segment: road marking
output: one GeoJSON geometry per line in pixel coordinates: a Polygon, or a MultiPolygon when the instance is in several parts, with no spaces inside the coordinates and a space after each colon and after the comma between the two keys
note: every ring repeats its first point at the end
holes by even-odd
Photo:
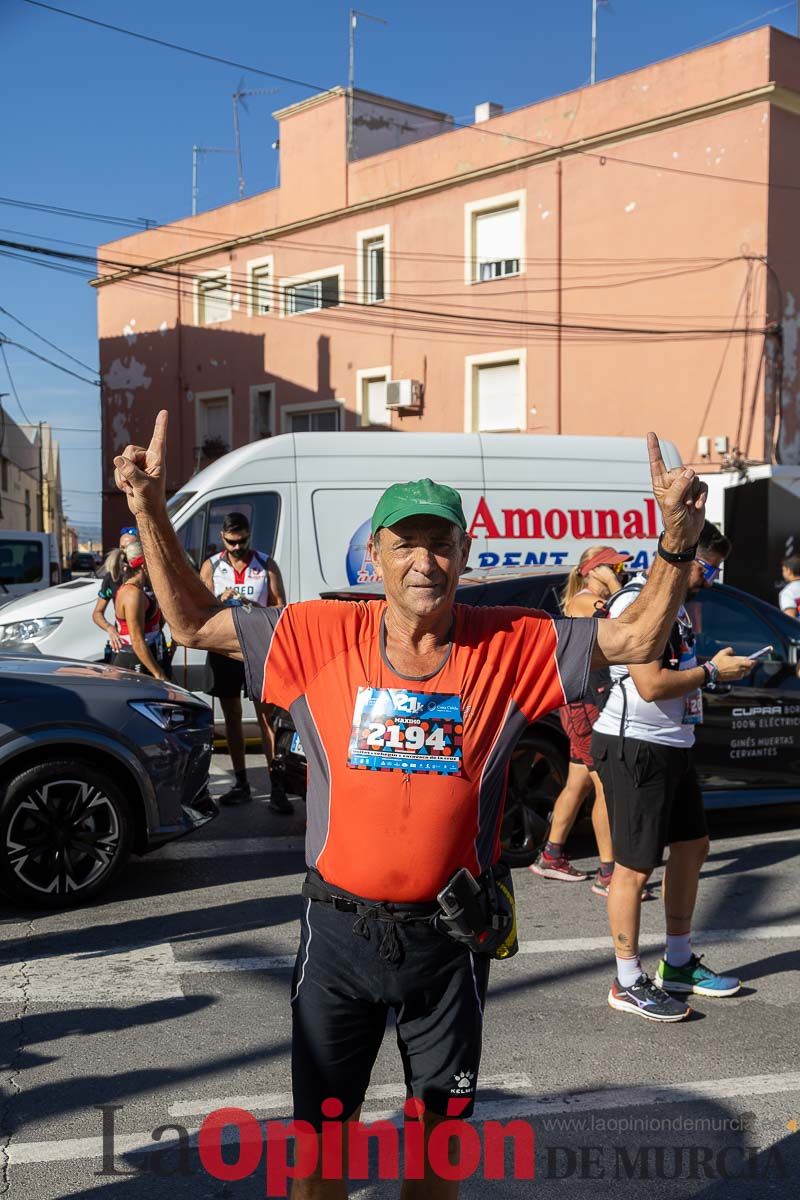
{"type": "MultiPolygon", "coordinates": [[[[292,1092],[271,1093],[208,1099],[201,1098],[175,1102],[168,1107],[168,1114],[173,1117],[202,1116],[223,1107],[240,1107],[256,1115],[276,1109],[290,1111],[292,1103],[292,1092]]],[[[532,1081],[526,1073],[512,1072],[504,1075],[481,1077],[481,1089],[524,1091],[532,1086],[532,1081]]],[[[405,1084],[399,1082],[370,1086],[366,1101],[394,1099],[404,1100],[406,1095],[405,1084]]]]}
{"type": "MultiPolygon", "coordinates": [[[[573,1117],[597,1111],[631,1109],[680,1103],[704,1102],[717,1104],[742,1097],[771,1096],[800,1091],[800,1071],[782,1074],[738,1077],[640,1087],[630,1086],[585,1092],[565,1093],[544,1097],[534,1092],[516,1095],[507,1099],[477,1103],[474,1123],[553,1116],[567,1112],[573,1117]]],[[[101,1158],[103,1153],[102,1137],[10,1143],[6,1150],[10,1167],[29,1164],[101,1158]]],[[[117,1157],[138,1151],[167,1147],[178,1139],[168,1131],[160,1142],[154,1144],[149,1132],[115,1135],[115,1152],[117,1157]]],[[[396,1109],[383,1111],[364,1109],[364,1121],[391,1120],[399,1124],[402,1118],[396,1109]]],[[[238,1141],[238,1129],[228,1126],[223,1132],[223,1142],[230,1143],[238,1141]]],[[[379,1087],[368,1092],[367,1099],[382,1098],[379,1087]]],[[[198,1126],[191,1126],[187,1131],[192,1141],[196,1140],[198,1126]]],[[[288,1114],[276,1119],[289,1120],[288,1114]]],[[[404,1089],[393,1092],[401,1096],[404,1089]]],[[[175,1106],[169,1110],[173,1116],[175,1106]]]]}
{"type": "Polygon", "coordinates": [[[184,999],[170,944],[156,944],[147,947],[116,949],[95,953],[80,953],[27,958],[23,975],[18,964],[0,964],[0,1000],[19,1002],[23,994],[29,1003],[110,1004],[132,999],[143,1002],[158,1000],[184,999]]]}
{"type": "MultiPolygon", "coordinates": [[[[296,952],[256,956],[237,956],[208,959],[179,959],[174,956],[172,944],[164,943],[145,947],[114,949],[95,954],[77,953],[28,958],[23,975],[17,963],[0,965],[0,1002],[18,1003],[23,994],[30,1003],[101,1005],[130,1001],[140,1002],[184,998],[181,976],[284,971],[293,968],[296,952]]],[[[698,930],[693,933],[693,943],[743,943],[800,939],[800,923],[784,925],[698,930]]],[[[520,943],[521,957],[595,952],[610,953],[608,936],[533,940],[520,943]]],[[[642,950],[662,947],[664,934],[643,934],[640,940],[642,950]]]]}

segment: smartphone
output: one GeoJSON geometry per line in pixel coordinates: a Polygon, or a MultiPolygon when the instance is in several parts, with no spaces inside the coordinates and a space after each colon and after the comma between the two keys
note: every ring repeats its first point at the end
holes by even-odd
{"type": "Polygon", "coordinates": [[[753,661],[765,657],[775,649],[772,645],[767,645],[756,651],[748,654],[745,656],[753,661]]]}

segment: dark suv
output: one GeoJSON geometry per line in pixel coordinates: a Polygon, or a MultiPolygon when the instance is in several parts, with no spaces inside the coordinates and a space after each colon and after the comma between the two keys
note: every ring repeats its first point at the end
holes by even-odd
{"type": "MultiPolygon", "coordinates": [[[[800,654],[800,624],[776,608],[736,588],[717,583],[703,591],[689,604],[701,662],[728,645],[743,656],[770,645],[774,648],[745,679],[733,685],[721,685],[704,693],[704,723],[696,728],[696,761],[708,809],[800,801],[800,680],[797,673],[800,654]]],[[[520,740],[512,758],[502,838],[507,861],[520,866],[533,862],[547,815],[567,776],[568,744],[556,713],[532,725],[520,740]]],[[[542,609],[553,615],[560,615],[559,595],[567,580],[566,571],[541,567],[510,571],[493,570],[474,571],[462,577],[456,595],[457,602],[479,606],[516,606],[542,609]]],[[[305,761],[287,714],[280,722],[277,747],[291,787],[304,791],[305,761]]],[[[363,600],[383,597],[382,585],[361,585],[324,594],[324,598],[363,600]]]]}
{"type": "Polygon", "coordinates": [[[218,813],[207,789],[212,743],[212,714],[209,706],[184,690],[146,676],[112,667],[52,658],[0,655],[0,892],[33,907],[58,908],[79,905],[106,887],[131,852],[142,854],[204,825],[218,813]]]}

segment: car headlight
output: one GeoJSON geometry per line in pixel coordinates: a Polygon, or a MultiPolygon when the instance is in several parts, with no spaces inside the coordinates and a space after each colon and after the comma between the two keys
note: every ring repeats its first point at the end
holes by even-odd
{"type": "Polygon", "coordinates": [[[162,729],[171,730],[184,726],[192,722],[196,715],[196,710],[176,703],[152,701],[129,701],[130,706],[162,729]]]}
{"type": "Polygon", "coordinates": [[[62,622],[62,617],[41,617],[0,625],[0,647],[11,644],[40,642],[49,636],[62,622]]]}

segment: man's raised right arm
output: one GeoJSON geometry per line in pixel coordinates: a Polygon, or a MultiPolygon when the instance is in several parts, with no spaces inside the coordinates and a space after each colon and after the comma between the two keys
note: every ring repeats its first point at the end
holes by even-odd
{"type": "Polygon", "coordinates": [[[148,448],[129,445],[122,454],[114,459],[116,484],[126,496],[130,510],[135,516],[151,583],[160,607],[176,641],[181,645],[209,650],[241,660],[242,654],[235,628],[231,609],[222,605],[190,566],[167,514],[165,497],[167,412],[163,409],[157,417],[152,439],[148,448]]]}

